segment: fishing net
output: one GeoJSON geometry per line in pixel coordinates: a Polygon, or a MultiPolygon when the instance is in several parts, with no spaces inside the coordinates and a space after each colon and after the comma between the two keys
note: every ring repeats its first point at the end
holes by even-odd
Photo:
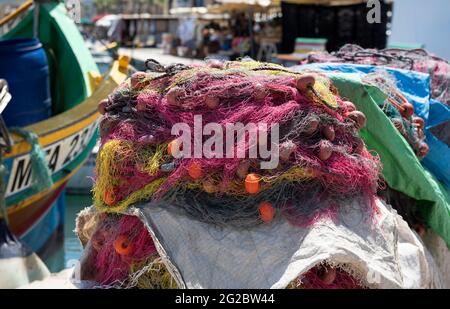
{"type": "MultiPolygon", "coordinates": [[[[91,280],[101,287],[144,288],[176,288],[177,284],[164,263],[146,227],[137,216],[130,215],[130,206],[161,207],[173,213],[220,228],[250,229],[282,217],[295,227],[307,227],[324,218],[337,219],[341,205],[352,202],[371,218],[377,208],[374,201],[378,186],[380,167],[379,158],[367,150],[358,132],[365,124],[365,115],[355,109],[354,104],[341,98],[329,79],[317,72],[297,73],[277,65],[246,60],[235,62],[212,61],[193,66],[175,65],[165,67],[150,59],[146,64],[150,71],[135,73],[98,106],[103,115],[100,126],[101,146],[97,157],[95,184],[93,189],[95,212],[86,211],[77,223],[78,233],[87,251],[83,260],[81,276],[84,280],[91,280]],[[230,124],[243,124],[234,131],[227,131],[230,124]],[[276,164],[264,169],[273,159],[276,164]],[[173,129],[181,124],[182,132],[173,129]],[[199,154],[197,145],[201,145],[199,154]]],[[[330,288],[360,288],[358,281],[341,269],[332,266],[333,280],[327,277],[325,284],[330,288]]],[[[311,288],[324,287],[322,270],[314,269],[293,283],[293,287],[311,288]]]]}
{"type": "Polygon", "coordinates": [[[394,77],[385,70],[380,69],[375,72],[367,74],[362,78],[363,82],[376,86],[385,93],[388,97],[384,103],[380,107],[382,110],[391,121],[399,132],[405,139],[419,158],[423,158],[428,154],[429,148],[425,141],[424,127],[425,123],[423,119],[413,114],[414,108],[407,100],[396,86],[397,82],[394,77]]]}
{"type": "Polygon", "coordinates": [[[291,282],[287,287],[287,289],[366,289],[365,285],[360,280],[355,278],[349,270],[348,266],[344,265],[336,266],[331,264],[324,262],[312,268],[308,271],[291,282]]]}
{"type": "Polygon", "coordinates": [[[341,99],[330,81],[323,75],[316,73],[296,73],[278,65],[245,60],[236,62],[223,62],[213,61],[194,66],[176,65],[164,67],[155,61],[147,61],[150,72],[137,72],[99,105],[99,110],[104,115],[100,125],[101,145],[96,164],[96,179],[94,189],[94,204],[100,212],[117,213],[140,201],[174,204],[174,211],[181,211],[201,221],[218,225],[231,225],[244,228],[271,221],[275,216],[285,216],[294,224],[309,224],[322,214],[331,215],[337,201],[363,197],[370,200],[377,189],[380,166],[378,157],[368,152],[357,131],[364,126],[365,118],[352,103],[341,99]],[[272,169],[263,169],[261,164],[272,159],[260,151],[264,145],[279,160],[272,169]],[[173,127],[179,124],[190,131],[187,144],[179,132],[172,135],[173,127]],[[227,132],[220,137],[226,145],[210,142],[214,131],[227,132]],[[197,125],[205,130],[209,124],[214,124],[209,134],[195,135],[197,125]],[[242,124],[244,129],[228,132],[228,124],[242,124]],[[203,145],[203,153],[196,157],[196,143],[203,145]],[[274,135],[276,126],[280,137],[274,135]]]}
{"type": "MultiPolygon", "coordinates": [[[[383,50],[365,49],[356,45],[349,44],[344,46],[338,51],[331,53],[323,53],[311,54],[306,61],[308,63],[322,63],[327,62],[364,64],[369,65],[384,66],[408,70],[412,70],[423,73],[429,74],[431,79],[431,97],[436,100],[450,107],[450,63],[447,61],[429,53],[422,49],[407,50],[405,49],[387,49],[383,50]]],[[[448,145],[450,144],[449,135],[444,133],[450,131],[450,122],[448,121],[438,127],[432,129],[432,132],[441,140],[448,145]]]]}

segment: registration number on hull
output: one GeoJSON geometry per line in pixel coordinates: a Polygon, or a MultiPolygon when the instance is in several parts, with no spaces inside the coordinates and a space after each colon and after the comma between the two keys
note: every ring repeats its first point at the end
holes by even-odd
{"type": "MultiPolygon", "coordinates": [[[[98,121],[95,122],[79,131],[67,137],[52,144],[45,146],[43,149],[46,154],[46,158],[48,166],[52,174],[61,170],[80,155],[93,136],[98,125],[98,121]]],[[[13,161],[7,186],[6,197],[10,196],[24,190],[32,185],[31,166],[31,157],[29,153],[13,158],[13,161]]]]}

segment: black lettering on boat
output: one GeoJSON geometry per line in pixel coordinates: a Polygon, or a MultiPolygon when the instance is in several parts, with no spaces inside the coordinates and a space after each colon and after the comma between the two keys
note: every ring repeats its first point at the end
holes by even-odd
{"type": "MultiPolygon", "coordinates": [[[[59,157],[60,149],[61,144],[58,144],[54,149],[52,153],[51,154],[48,164],[48,168],[53,174],[56,170],[59,157]]],[[[49,150],[51,150],[50,148],[49,150]]]]}
{"type": "Polygon", "coordinates": [[[74,153],[77,145],[78,145],[79,137],[81,137],[77,134],[78,135],[75,135],[70,144],[70,150],[67,156],[64,161],[63,165],[65,165],[70,161],[72,160],[73,159],[71,158],[76,156],[76,153],[74,153]]]}
{"type": "Polygon", "coordinates": [[[23,187],[27,186],[30,182],[31,178],[31,162],[29,158],[29,156],[28,156],[18,160],[17,164],[17,168],[14,169],[15,172],[13,176],[14,181],[13,179],[12,185],[9,191],[12,192],[19,190],[23,187]]]}
{"type": "Polygon", "coordinates": [[[86,145],[89,139],[90,138],[88,138],[90,134],[89,134],[91,127],[88,127],[84,129],[81,136],[81,148],[84,148],[86,145]]]}

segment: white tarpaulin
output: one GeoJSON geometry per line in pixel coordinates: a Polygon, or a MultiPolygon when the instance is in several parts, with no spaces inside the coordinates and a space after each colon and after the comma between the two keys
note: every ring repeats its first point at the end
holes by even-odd
{"type": "Polygon", "coordinates": [[[380,201],[376,201],[380,212],[370,219],[357,205],[342,206],[337,220],[323,220],[308,228],[296,227],[281,219],[247,230],[239,230],[232,228],[222,228],[200,222],[168,210],[152,204],[130,209],[130,213],[139,216],[146,223],[159,251],[169,270],[177,281],[180,287],[197,288],[284,288],[294,279],[316,265],[324,261],[344,267],[369,287],[380,288],[441,288],[442,284],[438,270],[432,258],[415,232],[410,229],[405,221],[390,206],[386,206],[380,201]]]}

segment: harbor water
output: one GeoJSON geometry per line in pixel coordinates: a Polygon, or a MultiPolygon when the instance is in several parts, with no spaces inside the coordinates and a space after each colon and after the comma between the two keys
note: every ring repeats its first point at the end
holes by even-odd
{"type": "Polygon", "coordinates": [[[58,244],[58,246],[53,249],[51,255],[43,260],[51,272],[58,272],[68,267],[72,267],[80,257],[82,253],[82,247],[74,231],[75,227],[75,222],[77,214],[83,209],[91,205],[92,199],[91,195],[80,195],[66,194],[66,205],[64,219],[64,238],[63,243],[58,244]]]}

